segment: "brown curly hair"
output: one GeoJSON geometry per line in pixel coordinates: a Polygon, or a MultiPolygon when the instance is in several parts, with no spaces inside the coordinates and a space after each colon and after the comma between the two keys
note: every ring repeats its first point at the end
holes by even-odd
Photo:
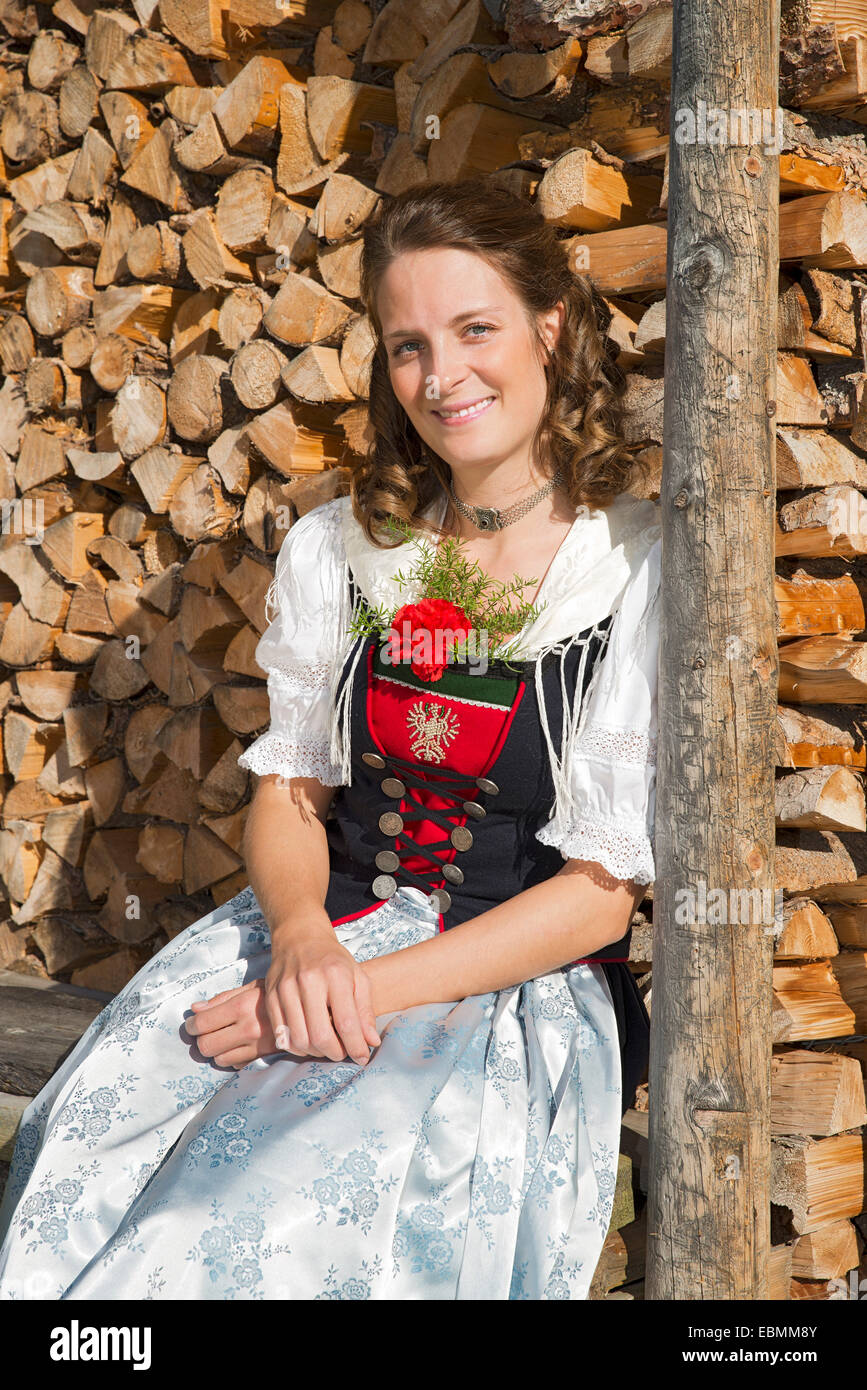
{"type": "Polygon", "coordinates": [[[486,184],[481,197],[478,182],[464,179],[453,183],[433,182],[384,198],[364,225],[361,270],[361,296],[375,336],[369,388],[369,416],[373,440],[365,458],[350,471],[350,494],[353,511],[370,542],[384,549],[401,542],[381,529],[389,516],[429,533],[444,534],[454,525],[454,507],[449,503],[441,532],[421,515],[451,480],[451,467],[422,440],[393,392],[375,299],[379,284],[390,263],[403,252],[438,247],[457,248],[478,254],[503,276],[523,303],[538,338],[534,315],[549,311],[562,299],[565,310],[559,341],[546,367],[547,397],[533,444],[547,443],[551,474],[564,464],[566,490],[572,506],[606,507],[631,484],[638,466],[629,451],[623,432],[625,377],[616,362],[617,348],[606,335],[612,312],[587,278],[572,271],[562,239],[530,202],[494,184],[486,184]]]}

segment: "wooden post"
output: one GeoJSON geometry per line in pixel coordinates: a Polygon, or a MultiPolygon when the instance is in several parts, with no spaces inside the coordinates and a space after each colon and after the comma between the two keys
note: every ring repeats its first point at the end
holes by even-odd
{"type": "Polygon", "coordinates": [[[769,1234],[771,987],[775,824],[771,735],[776,709],[778,667],[773,592],[775,499],[774,439],[778,241],[778,153],[776,142],[779,0],[674,0],[663,468],[663,584],[650,1080],[647,1299],[766,1299],[769,1234]]]}

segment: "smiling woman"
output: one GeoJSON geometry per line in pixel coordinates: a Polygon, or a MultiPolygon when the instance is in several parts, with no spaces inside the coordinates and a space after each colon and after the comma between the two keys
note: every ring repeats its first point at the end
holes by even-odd
{"type": "Polygon", "coordinates": [[[607,313],[589,285],[571,272],[559,237],[530,205],[493,186],[431,184],[383,201],[364,229],[363,295],[376,338],[370,393],[373,445],[351,479],[351,492],[309,512],[294,524],[279,553],[256,661],[267,672],[272,724],[238,760],[259,776],[245,831],[248,888],[189,927],[146,965],[100,1015],[24,1115],[0,1220],[0,1298],[29,1298],[37,1279],[56,1299],[586,1299],[612,1213],[621,1117],[647,1064],[648,1018],[628,964],[631,915],[652,880],[660,548],[659,508],[627,491],[632,468],[621,430],[622,381],[604,336],[607,313]],[[354,626],[362,610],[449,612],[465,627],[477,593],[403,592],[401,570],[450,536],[489,578],[519,583],[543,602],[483,667],[386,661],[377,638],[354,626]]]}

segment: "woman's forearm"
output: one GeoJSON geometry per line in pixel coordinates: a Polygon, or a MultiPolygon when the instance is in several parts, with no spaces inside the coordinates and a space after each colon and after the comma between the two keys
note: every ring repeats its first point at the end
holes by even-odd
{"type": "Polygon", "coordinates": [[[324,905],[329,881],[330,865],[324,818],[332,794],[313,779],[301,778],[286,782],[268,778],[260,781],[248,812],[244,838],[244,851],[249,880],[273,936],[294,921],[324,918],[324,905]]]}
{"type": "Polygon", "coordinates": [[[569,860],[557,874],[485,912],[422,943],[368,961],[363,966],[371,981],[374,1011],[377,1016],[424,1003],[447,1002],[508,987],[549,972],[623,937],[645,890],[610,878],[598,865],[569,860]]]}

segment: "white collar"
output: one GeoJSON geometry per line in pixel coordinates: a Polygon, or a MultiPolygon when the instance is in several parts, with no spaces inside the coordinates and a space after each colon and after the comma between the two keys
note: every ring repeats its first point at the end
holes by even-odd
{"type": "MultiPolygon", "coordinates": [[[[659,504],[624,491],[606,508],[589,508],[577,516],[555,555],[534,603],[548,605],[511,640],[506,649],[511,656],[529,658],[604,619],[616,606],[628,581],[660,533],[659,504]]],[[[394,577],[396,571],[408,572],[413,566],[418,549],[431,553],[433,542],[420,535],[396,549],[379,549],[368,540],[352,511],[351,498],[342,497],[341,525],[347,560],[363,597],[374,607],[383,606],[390,611],[416,598],[411,585],[402,589],[394,577]]],[[[446,512],[446,494],[438,496],[423,515],[440,524],[446,512]]]]}

